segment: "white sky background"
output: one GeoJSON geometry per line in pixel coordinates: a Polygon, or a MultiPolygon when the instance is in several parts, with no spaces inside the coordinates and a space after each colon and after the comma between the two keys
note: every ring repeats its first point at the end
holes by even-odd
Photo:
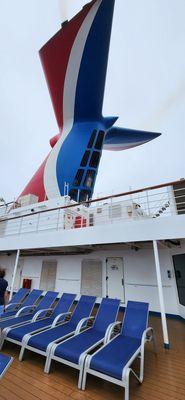
{"type": "MultiPolygon", "coordinates": [[[[130,187],[137,188],[185,177],[185,46],[185,0],[116,0],[112,37],[104,105],[104,116],[119,115],[118,125],[131,128],[151,130],[164,133],[161,137],[144,146],[121,152],[103,152],[95,189],[95,194],[123,191],[130,187]]],[[[38,55],[38,49],[60,28],[61,16],[61,8],[58,0],[0,0],[0,7],[0,127],[0,195],[9,201],[18,196],[50,150],[49,141],[58,131],[50,99],[38,55]]],[[[85,4],[86,0],[63,0],[68,19],[85,4]]]]}

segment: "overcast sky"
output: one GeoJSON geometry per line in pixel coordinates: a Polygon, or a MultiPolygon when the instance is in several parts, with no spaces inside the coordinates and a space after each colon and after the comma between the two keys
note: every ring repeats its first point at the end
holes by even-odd
{"type": "MultiPolygon", "coordinates": [[[[104,106],[104,116],[119,115],[117,124],[121,126],[162,132],[162,136],[148,144],[134,149],[120,152],[112,152],[104,151],[95,188],[95,194],[123,191],[130,187],[137,188],[185,177],[185,46],[185,0],[116,0],[104,106]]],[[[0,24],[0,130],[0,169],[1,173],[0,186],[0,195],[9,201],[17,197],[50,150],[49,139],[58,132],[55,118],[38,54],[40,48],[60,27],[62,13],[69,18],[85,4],[85,0],[0,0],[1,19],[0,24]]]]}

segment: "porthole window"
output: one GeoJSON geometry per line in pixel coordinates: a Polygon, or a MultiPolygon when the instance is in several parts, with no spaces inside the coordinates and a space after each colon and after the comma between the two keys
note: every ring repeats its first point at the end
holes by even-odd
{"type": "Polygon", "coordinates": [[[80,169],[78,170],[73,183],[73,186],[80,186],[82,179],[84,171],[83,169],[80,169]]]}
{"type": "Polygon", "coordinates": [[[95,130],[94,130],[91,136],[87,147],[90,148],[94,147],[93,146],[97,131],[95,130]]]}
{"type": "Polygon", "coordinates": [[[90,161],[89,166],[93,168],[97,168],[98,164],[99,164],[100,156],[100,152],[96,151],[95,150],[92,154],[90,161]]]}
{"type": "Polygon", "coordinates": [[[86,174],[85,180],[84,182],[84,186],[88,188],[91,188],[92,187],[94,183],[95,175],[96,172],[93,170],[88,170],[86,174]]]}
{"type": "Polygon", "coordinates": [[[86,166],[89,159],[90,153],[90,151],[86,151],[84,154],[84,155],[81,162],[80,166],[85,167],[86,166]]]}
{"type": "Polygon", "coordinates": [[[95,149],[101,150],[102,148],[104,137],[105,133],[102,131],[100,131],[97,138],[95,146],[95,149]]]}

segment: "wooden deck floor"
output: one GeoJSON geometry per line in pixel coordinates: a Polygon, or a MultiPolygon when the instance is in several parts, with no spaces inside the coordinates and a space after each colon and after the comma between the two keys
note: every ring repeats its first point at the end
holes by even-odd
{"type": "MultiPolygon", "coordinates": [[[[120,400],[124,398],[124,389],[117,386],[93,377],[89,376],[87,380],[87,388],[85,392],[82,392],[77,389],[77,371],[57,363],[53,363],[52,372],[48,375],[43,374],[44,358],[35,354],[28,352],[26,354],[25,361],[21,363],[18,360],[19,348],[10,343],[4,346],[3,352],[14,356],[15,360],[4,378],[0,384],[0,400],[16,400],[20,399],[27,400],[65,400],[69,399],[78,400],[120,400]]],[[[185,325],[182,321],[168,320],[168,324],[171,343],[171,350],[167,351],[163,350],[162,343],[161,326],[159,318],[152,317],[150,323],[154,328],[157,336],[158,352],[157,356],[153,354],[151,347],[147,344],[145,363],[145,375],[143,384],[139,385],[132,376],[130,388],[131,386],[130,400],[185,400],[185,325]]]]}

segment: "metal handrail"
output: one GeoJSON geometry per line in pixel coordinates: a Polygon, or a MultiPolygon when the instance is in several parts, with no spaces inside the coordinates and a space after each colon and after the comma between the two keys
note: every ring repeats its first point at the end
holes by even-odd
{"type": "Polygon", "coordinates": [[[19,205],[19,203],[15,201],[10,201],[12,202],[5,203],[0,205],[0,207],[7,207],[11,205],[12,204],[13,205],[17,204],[15,205],[19,205]]]}
{"type": "Polygon", "coordinates": [[[141,193],[147,191],[154,190],[166,187],[178,185],[185,184],[185,180],[184,178],[177,181],[173,181],[166,183],[163,184],[146,187],[139,189],[134,190],[111,195],[86,201],[79,203],[72,204],[65,206],[61,206],[49,209],[43,210],[38,211],[20,215],[18,216],[7,218],[2,218],[0,219],[0,223],[12,220],[24,218],[40,214],[46,213],[63,209],[75,208],[80,206],[83,205],[87,205],[98,202],[102,201],[126,196],[141,193]]]}

